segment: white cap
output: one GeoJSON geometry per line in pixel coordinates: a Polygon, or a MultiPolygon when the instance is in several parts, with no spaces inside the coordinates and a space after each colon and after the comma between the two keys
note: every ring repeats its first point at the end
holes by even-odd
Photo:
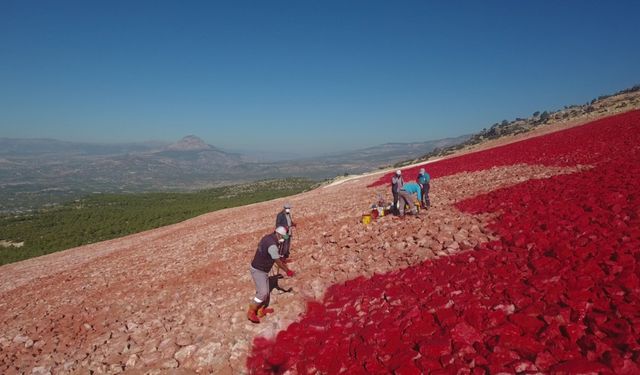
{"type": "Polygon", "coordinates": [[[399,168],[396,172],[397,175],[401,175],[401,171],[399,168]]]}
{"type": "Polygon", "coordinates": [[[275,232],[279,234],[284,236],[284,235],[288,234],[287,233],[286,229],[282,226],[278,226],[275,230],[275,232]]]}

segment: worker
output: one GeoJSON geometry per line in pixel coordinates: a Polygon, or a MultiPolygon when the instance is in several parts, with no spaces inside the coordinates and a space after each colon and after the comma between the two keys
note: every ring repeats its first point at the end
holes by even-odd
{"type": "Polygon", "coordinates": [[[417,209],[414,203],[416,196],[418,203],[421,199],[421,188],[417,183],[411,182],[403,185],[403,186],[399,191],[399,211],[400,216],[404,216],[404,211],[405,205],[409,206],[410,210],[413,215],[417,215],[417,209]]]}
{"type": "Polygon", "coordinates": [[[260,318],[268,313],[272,313],[273,309],[269,308],[270,290],[268,274],[273,266],[274,263],[284,271],[288,277],[294,277],[294,272],[288,268],[286,264],[282,261],[279,253],[278,244],[283,242],[288,237],[286,229],[279,225],[274,232],[263,237],[259,243],[250,268],[250,272],[255,284],[256,292],[249,306],[247,316],[250,321],[254,323],[260,323],[260,318]]]}
{"type": "Polygon", "coordinates": [[[419,173],[417,177],[417,182],[421,188],[422,196],[421,203],[424,208],[429,208],[430,206],[429,192],[430,188],[430,175],[426,172],[424,168],[421,168],[419,173]]]}
{"type": "Polygon", "coordinates": [[[280,250],[280,254],[285,262],[287,261],[290,255],[290,247],[293,233],[293,229],[296,225],[293,221],[291,211],[291,206],[289,203],[285,203],[282,211],[277,214],[276,221],[276,227],[284,227],[287,231],[288,238],[282,243],[280,250]]]}
{"type": "Polygon", "coordinates": [[[396,215],[399,211],[399,204],[398,206],[399,198],[399,192],[402,187],[404,183],[401,172],[401,170],[397,170],[391,181],[391,189],[393,197],[393,205],[392,209],[396,215]]]}

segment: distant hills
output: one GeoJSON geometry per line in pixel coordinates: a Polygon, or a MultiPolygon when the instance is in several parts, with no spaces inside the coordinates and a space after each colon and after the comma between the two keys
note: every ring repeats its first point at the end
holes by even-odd
{"type": "Polygon", "coordinates": [[[537,111],[527,118],[518,118],[495,123],[491,127],[483,129],[465,141],[457,144],[444,147],[439,147],[415,159],[408,159],[396,165],[400,166],[425,161],[431,158],[443,157],[464,149],[468,149],[478,144],[482,144],[486,141],[528,132],[538,127],[559,122],[586,122],[599,117],[611,115],[640,108],[640,85],[636,85],[609,95],[602,95],[582,105],[571,105],[555,111],[537,111]]]}
{"type": "Polygon", "coordinates": [[[272,154],[229,152],[208,144],[193,134],[172,143],[148,142],[141,143],[101,144],[69,142],[52,139],[20,139],[0,138],[0,212],[18,212],[75,199],[91,193],[118,193],[159,191],[189,191],[266,179],[297,177],[321,180],[341,175],[367,172],[383,166],[399,166],[444,156],[488,140],[527,132],[537,127],[560,121],[578,122],[634,109],[640,107],[640,85],[612,94],[601,96],[586,104],[566,106],[562,110],[537,112],[528,118],[496,123],[476,134],[431,141],[407,143],[389,143],[358,150],[309,158],[288,159],[286,154],[272,154]]]}
{"type": "Polygon", "coordinates": [[[99,192],[119,193],[153,191],[188,191],[265,179],[292,177],[305,177],[316,181],[344,174],[362,173],[379,167],[422,155],[438,147],[450,146],[466,141],[469,136],[414,143],[391,143],[345,153],[339,153],[313,158],[273,161],[261,161],[256,156],[224,151],[206,143],[195,135],[189,135],[174,143],[166,144],[156,142],[120,144],[100,144],[69,142],[52,139],[22,139],[0,138],[0,212],[27,210],[78,198],[87,194],[99,192]]]}
{"type": "Polygon", "coordinates": [[[121,154],[142,152],[146,152],[161,148],[166,145],[156,142],[110,144],[71,142],[45,138],[31,139],[0,138],[0,157],[28,157],[52,155],[57,157],[60,156],[92,156],[121,154]]]}

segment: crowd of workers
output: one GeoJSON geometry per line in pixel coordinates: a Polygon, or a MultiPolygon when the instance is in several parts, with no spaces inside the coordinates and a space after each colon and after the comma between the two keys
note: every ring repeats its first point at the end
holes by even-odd
{"type": "MultiPolygon", "coordinates": [[[[261,318],[274,310],[269,308],[270,296],[270,273],[274,264],[289,277],[293,277],[294,273],[288,266],[293,229],[296,225],[291,215],[291,205],[287,203],[277,215],[276,219],[275,230],[262,238],[259,243],[250,267],[250,272],[255,284],[256,292],[248,308],[247,317],[252,323],[259,323],[261,318]]],[[[405,213],[405,206],[409,208],[413,215],[417,214],[416,203],[425,208],[430,208],[429,192],[430,188],[430,176],[422,167],[415,182],[404,183],[401,170],[397,170],[391,181],[391,188],[393,199],[392,212],[402,217],[405,213]]]]}

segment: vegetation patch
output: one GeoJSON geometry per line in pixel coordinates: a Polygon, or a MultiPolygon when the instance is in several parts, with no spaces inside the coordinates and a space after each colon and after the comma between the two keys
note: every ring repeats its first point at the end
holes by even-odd
{"type": "Polygon", "coordinates": [[[268,180],[247,184],[222,187],[188,193],[97,194],[52,208],[43,209],[27,214],[8,214],[0,216],[0,242],[13,246],[0,246],[0,265],[14,262],[74,247],[115,238],[176,223],[208,212],[260,202],[295,194],[315,188],[319,184],[310,180],[297,178],[268,180]],[[13,245],[23,243],[20,247],[13,245]]]}

